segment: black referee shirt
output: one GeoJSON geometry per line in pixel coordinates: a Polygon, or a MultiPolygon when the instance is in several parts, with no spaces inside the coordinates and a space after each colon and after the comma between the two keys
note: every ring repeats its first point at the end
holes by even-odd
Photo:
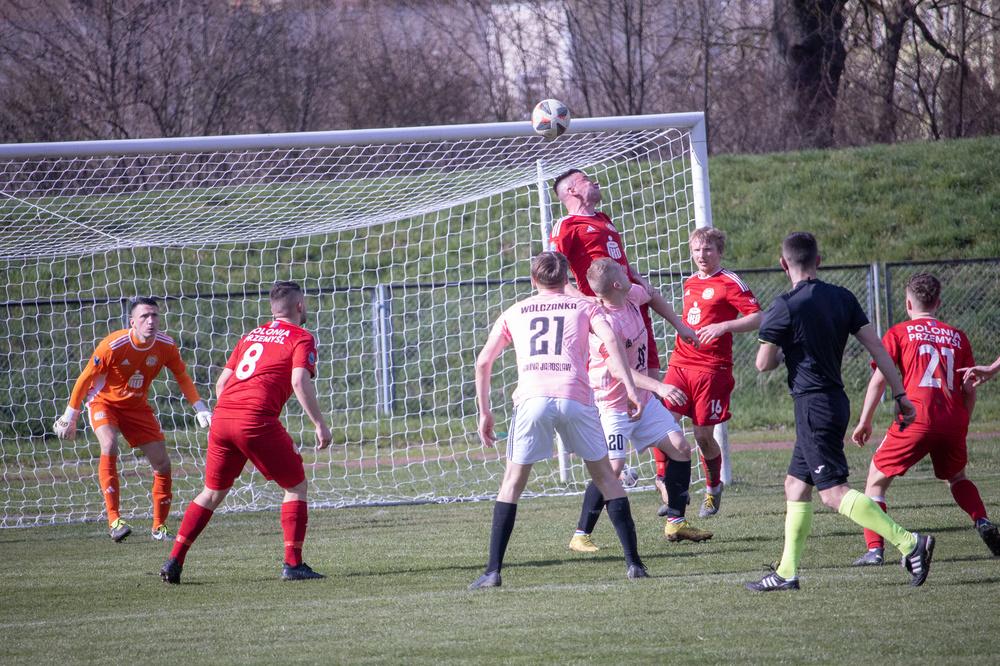
{"type": "Polygon", "coordinates": [[[856,297],[847,289],[814,278],[796,283],[792,290],[778,297],[764,313],[758,336],[761,341],[780,346],[785,356],[785,364],[788,370],[788,385],[793,396],[816,392],[843,389],[841,369],[844,351],[848,336],[855,334],[869,322],[856,297]]]}

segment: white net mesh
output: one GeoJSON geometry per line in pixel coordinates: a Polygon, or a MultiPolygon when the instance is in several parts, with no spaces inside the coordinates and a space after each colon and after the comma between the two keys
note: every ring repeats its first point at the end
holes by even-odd
{"type": "MultiPolygon", "coordinates": [[[[528,259],[542,249],[537,164],[547,181],[570,167],[584,168],[602,183],[605,209],[622,232],[631,261],[678,304],[681,273],[688,270],[686,240],[695,218],[688,131],[665,128],[655,130],[576,133],[548,143],[532,135],[455,141],[208,153],[0,161],[0,263],[5,279],[0,382],[1,526],[97,519],[105,512],[96,476],[99,447],[88,424],[73,442],[61,442],[49,433],[87,356],[101,338],[124,324],[124,304],[136,294],[161,297],[162,326],[176,341],[202,396],[212,400],[215,379],[240,335],[268,318],[267,293],[274,280],[296,280],[309,291],[310,327],[319,344],[318,395],[332,422],[335,443],[329,452],[312,451],[312,432],[294,399],[287,404],[282,420],[304,451],[312,503],[326,506],[483,498],[495,494],[504,465],[496,450],[483,450],[476,435],[473,362],[493,321],[507,305],[529,293],[528,259]]],[[[149,394],[168,439],[174,470],[175,509],[190,500],[201,487],[206,439],[169,373],[163,372],[149,394]]],[[[150,516],[150,471],[141,457],[124,452],[119,461],[123,516],[150,516]]],[[[248,468],[225,503],[228,510],[276,507],[282,491],[248,468]]],[[[580,491],[587,475],[577,462],[564,482],[554,461],[537,465],[527,492],[545,494],[580,491]]],[[[516,373],[512,351],[494,369],[498,430],[504,430],[516,373]]],[[[647,482],[654,472],[645,456],[639,471],[647,482]]],[[[656,322],[658,341],[667,339],[662,320],[656,322]]]]}

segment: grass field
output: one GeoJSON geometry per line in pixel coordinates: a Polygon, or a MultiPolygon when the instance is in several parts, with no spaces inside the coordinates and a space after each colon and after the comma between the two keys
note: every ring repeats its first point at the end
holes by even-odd
{"type": "MultiPolygon", "coordinates": [[[[1000,618],[995,611],[1000,559],[991,558],[968,521],[924,462],[891,490],[890,509],[903,525],[938,536],[933,570],[926,586],[914,590],[898,565],[860,570],[846,566],[864,547],[860,534],[847,519],[819,507],[803,562],[802,591],[758,596],[744,590],[742,584],[763,574],[763,565],[781,555],[783,517],[782,480],[788,452],[780,450],[739,451],[735,460],[736,483],[726,495],[721,515],[703,524],[716,532],[716,539],[702,544],[666,544],[652,493],[632,494],[642,553],[653,579],[626,582],[621,553],[606,517],[599,523],[594,539],[605,548],[592,557],[570,553],[565,547],[578,514],[579,496],[523,501],[506,561],[503,589],[472,593],[464,588],[481,570],[485,557],[492,503],[475,503],[313,511],[306,548],[306,561],[330,577],[322,581],[280,583],[281,536],[277,513],[218,515],[189,554],[181,587],[164,586],[155,575],[169,549],[136,533],[122,546],[110,543],[101,524],[0,531],[0,661],[5,664],[70,663],[586,663],[767,662],[944,664],[995,661],[1000,653],[1000,618]]],[[[1000,506],[1000,438],[973,442],[969,473],[978,483],[988,507],[1000,506]]],[[[869,452],[849,451],[859,485],[869,452]]]]}

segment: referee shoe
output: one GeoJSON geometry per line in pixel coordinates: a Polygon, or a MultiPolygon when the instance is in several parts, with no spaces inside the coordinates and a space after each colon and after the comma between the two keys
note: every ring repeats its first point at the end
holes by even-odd
{"type": "Polygon", "coordinates": [[[910,584],[913,586],[921,586],[925,581],[929,573],[935,542],[934,536],[917,534],[917,544],[909,555],[902,557],[901,565],[911,574],[911,580],[910,584]]]}
{"type": "Polygon", "coordinates": [[[787,579],[783,578],[775,572],[771,572],[763,577],[760,581],[746,583],[746,589],[757,592],[763,592],[787,590],[799,590],[800,586],[797,578],[787,579]]]}

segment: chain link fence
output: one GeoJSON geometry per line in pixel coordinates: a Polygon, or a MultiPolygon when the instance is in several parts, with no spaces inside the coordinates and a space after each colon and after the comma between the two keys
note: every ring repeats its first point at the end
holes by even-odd
{"type": "MultiPolygon", "coordinates": [[[[923,262],[899,262],[833,266],[823,266],[820,271],[820,279],[851,289],[881,335],[893,325],[908,318],[905,307],[905,284],[912,275],[923,272],[934,274],[942,283],[942,305],[938,313],[941,319],[965,331],[969,337],[978,363],[991,363],[1000,352],[1000,258],[923,262]]],[[[755,334],[735,335],[734,348],[734,373],[738,384],[732,403],[732,429],[763,429],[792,426],[791,404],[787,399],[786,373],[782,370],[770,373],[757,373],[754,363],[758,345],[755,334]]],[[[859,411],[871,373],[868,354],[856,340],[851,338],[845,353],[843,372],[845,386],[855,411],[859,411]]],[[[783,270],[777,269],[734,269],[749,285],[765,309],[779,295],[789,290],[791,285],[783,270]]],[[[1000,390],[979,391],[975,421],[1000,421],[1000,390]]]]}

